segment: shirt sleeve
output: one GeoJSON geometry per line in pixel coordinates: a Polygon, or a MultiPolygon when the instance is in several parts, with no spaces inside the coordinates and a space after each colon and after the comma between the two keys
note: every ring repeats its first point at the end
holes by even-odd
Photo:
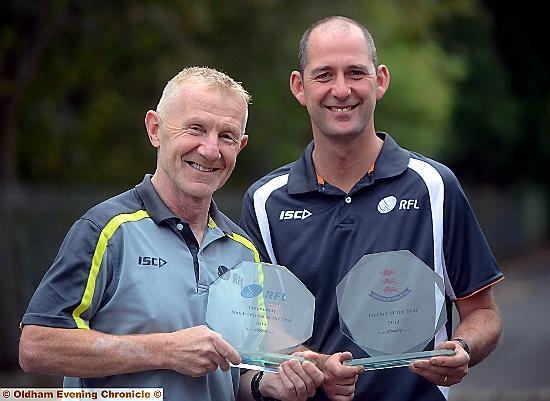
{"type": "Polygon", "coordinates": [[[501,280],[503,276],[464,192],[455,176],[450,172],[444,177],[445,185],[444,212],[444,253],[446,268],[452,289],[450,296],[453,300],[467,297],[501,280]]]}
{"type": "Polygon", "coordinates": [[[98,308],[108,280],[108,269],[102,268],[108,257],[93,259],[102,230],[90,220],[82,218],[75,222],[67,234],[52,265],[43,278],[35,292],[22,319],[22,325],[29,324],[62,328],[87,328],[90,319],[98,308]]]}

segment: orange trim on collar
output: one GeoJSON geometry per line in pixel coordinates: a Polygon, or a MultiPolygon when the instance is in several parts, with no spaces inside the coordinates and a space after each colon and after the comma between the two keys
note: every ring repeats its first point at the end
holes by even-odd
{"type": "MultiPolygon", "coordinates": [[[[316,172],[317,181],[318,185],[323,185],[325,184],[325,180],[316,172]]],[[[372,164],[369,168],[367,172],[368,175],[372,174],[374,170],[375,164],[376,163],[372,163],[372,164]]]]}
{"type": "Polygon", "coordinates": [[[317,173],[316,174],[317,178],[317,182],[319,185],[323,185],[325,184],[325,180],[317,173]]]}
{"type": "Polygon", "coordinates": [[[368,169],[367,174],[369,174],[369,175],[373,173],[375,165],[375,162],[373,162],[369,168],[369,171],[368,169]]]}

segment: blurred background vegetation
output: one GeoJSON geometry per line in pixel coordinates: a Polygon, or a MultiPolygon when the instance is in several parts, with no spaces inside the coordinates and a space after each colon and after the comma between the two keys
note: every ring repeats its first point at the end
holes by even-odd
{"type": "Polygon", "coordinates": [[[550,169],[550,133],[548,53],[543,51],[548,29],[537,11],[490,1],[463,0],[313,1],[259,0],[214,1],[150,0],[121,0],[114,2],[74,0],[14,0],[2,2],[0,36],[1,77],[0,86],[2,136],[0,178],[3,182],[63,186],[115,186],[123,188],[134,184],[154,168],[155,155],[148,142],[143,125],[145,110],[155,107],[165,82],[186,65],[206,65],[221,69],[242,82],[253,96],[249,126],[250,142],[229,185],[240,190],[272,168],[297,158],[310,137],[309,119],[288,91],[288,75],[296,64],[297,43],[303,30],[320,17],[337,14],[349,16],[367,24],[374,34],[381,62],[389,66],[392,80],[390,90],[377,109],[376,129],[388,131],[404,146],[448,163],[464,181],[511,187],[529,182],[547,185],[547,173],[550,169]]]}
{"type": "Polygon", "coordinates": [[[357,1],[217,0],[3,0],[0,5],[0,255],[2,262],[0,322],[13,331],[0,331],[0,366],[16,363],[18,321],[39,279],[48,267],[69,225],[91,205],[140,182],[144,174],[155,169],[155,153],[148,141],[143,122],[146,110],[155,108],[165,83],[185,66],[206,65],[220,69],[242,82],[253,97],[248,127],[249,145],[240,156],[235,173],[221,193],[221,208],[237,219],[241,196],[249,184],[272,169],[298,158],[310,137],[310,124],[305,110],[291,96],[288,85],[290,71],[296,67],[298,42],[304,30],[317,19],[330,15],[345,15],[367,24],[376,40],[380,62],[388,65],[391,73],[390,89],[376,110],[376,128],[390,133],[401,145],[450,165],[465,187],[496,254],[517,253],[549,239],[550,99],[547,15],[534,0],[512,3],[493,0],[368,0],[357,1]]]}

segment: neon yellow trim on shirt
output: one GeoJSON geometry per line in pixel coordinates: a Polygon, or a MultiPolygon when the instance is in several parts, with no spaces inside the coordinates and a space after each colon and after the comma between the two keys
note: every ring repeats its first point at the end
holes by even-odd
{"type": "MultiPolygon", "coordinates": [[[[260,262],[260,256],[258,251],[252,242],[247,238],[236,233],[227,234],[228,237],[237,242],[243,245],[252,251],[254,256],[254,261],[257,262],[258,274],[258,282],[263,288],[264,284],[264,279],[263,266],[260,262]]],[[[268,327],[267,314],[265,306],[265,300],[262,292],[258,297],[258,311],[264,311],[260,317],[261,327],[266,328],[268,327]]],[[[256,347],[259,347],[260,339],[264,336],[259,336],[257,342],[256,347]]]]}
{"type": "Polygon", "coordinates": [[[258,250],[256,248],[252,242],[243,236],[240,235],[236,233],[231,233],[233,234],[227,234],[228,237],[237,242],[243,245],[252,251],[254,256],[254,261],[256,262],[260,262],[260,258],[258,250]]]}
{"type": "MultiPolygon", "coordinates": [[[[239,234],[235,233],[226,233],[227,236],[236,242],[241,244],[252,251],[253,253],[254,260],[257,264],[258,272],[258,282],[263,288],[264,284],[264,279],[263,266],[260,262],[260,256],[258,251],[254,244],[250,240],[243,236],[239,234]]],[[[264,313],[260,316],[261,327],[266,328],[268,327],[267,314],[265,306],[265,300],[262,292],[257,298],[258,302],[258,310],[264,313]]],[[[211,228],[217,227],[215,223],[210,217],[209,226],[211,228]],[[210,225],[210,221],[212,222],[213,226],[210,225]]],[[[263,336],[259,336],[256,346],[257,350],[259,350],[259,345],[263,336]]]]}
{"type": "MultiPolygon", "coordinates": [[[[265,299],[262,291],[260,295],[257,297],[258,303],[258,310],[264,312],[260,312],[260,317],[261,327],[267,330],[268,328],[267,314],[267,310],[265,304],[265,299]]],[[[258,282],[264,289],[264,278],[263,267],[262,263],[257,263],[258,273],[258,282]]],[[[266,332],[262,332],[262,340],[266,332]]],[[[259,345],[259,341],[256,345],[258,347],[259,345]]]]}
{"type": "MultiPolygon", "coordinates": [[[[260,262],[260,257],[258,251],[252,242],[243,236],[236,233],[228,234],[227,233],[228,237],[241,244],[252,251],[254,256],[254,261],[257,262],[258,276],[258,283],[264,288],[264,279],[263,266],[260,262]]],[[[258,310],[264,312],[260,312],[260,321],[261,327],[267,329],[268,326],[267,315],[265,304],[265,300],[262,292],[257,298],[258,304],[258,310]]],[[[256,343],[256,350],[259,351],[259,344],[261,343],[263,336],[258,336],[258,339],[256,343]]]]}
{"type": "Polygon", "coordinates": [[[100,234],[94,253],[87,282],[81,302],[72,314],[78,328],[85,329],[90,329],[84,320],[80,317],[82,313],[89,309],[94,295],[96,281],[108,243],[121,224],[132,221],[137,221],[150,216],[145,210],[140,210],[129,214],[121,214],[113,217],[103,229],[100,234]]]}

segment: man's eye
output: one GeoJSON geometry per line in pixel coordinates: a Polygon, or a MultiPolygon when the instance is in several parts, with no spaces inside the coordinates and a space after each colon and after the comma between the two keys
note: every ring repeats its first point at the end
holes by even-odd
{"type": "Polygon", "coordinates": [[[327,72],[325,73],[324,73],[317,75],[315,79],[321,81],[325,81],[329,80],[332,76],[333,75],[327,72]]]}
{"type": "Polygon", "coordinates": [[[192,125],[188,127],[188,131],[192,134],[197,135],[201,134],[205,131],[204,130],[201,126],[196,125],[192,125]]]}
{"type": "Polygon", "coordinates": [[[349,76],[352,78],[361,78],[365,76],[366,75],[364,71],[357,70],[353,70],[349,72],[349,76]]]}
{"type": "Polygon", "coordinates": [[[235,136],[231,133],[222,133],[224,134],[220,134],[219,138],[226,143],[232,144],[236,144],[238,142],[235,136]]]}

